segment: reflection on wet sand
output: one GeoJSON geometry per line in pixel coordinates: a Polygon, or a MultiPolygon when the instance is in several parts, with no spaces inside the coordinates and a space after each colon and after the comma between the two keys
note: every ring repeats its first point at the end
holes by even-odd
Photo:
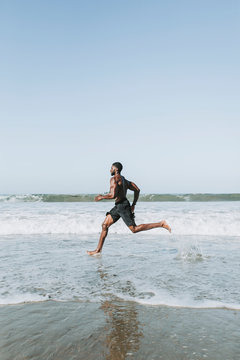
{"type": "Polygon", "coordinates": [[[101,308],[107,316],[107,323],[108,329],[106,337],[106,345],[110,353],[106,356],[106,360],[110,360],[125,359],[127,355],[130,355],[134,353],[139,350],[140,344],[140,338],[142,335],[140,328],[140,324],[138,320],[138,314],[133,303],[129,306],[127,308],[118,304],[106,301],[102,304],[101,308]]]}
{"type": "MultiPolygon", "coordinates": [[[[138,351],[140,347],[140,339],[143,335],[141,329],[141,325],[138,319],[138,313],[134,302],[126,304],[121,302],[116,299],[109,299],[102,302],[100,307],[104,312],[106,316],[106,335],[105,344],[109,352],[106,356],[106,360],[115,360],[126,359],[126,357],[138,351]]],[[[107,272],[100,266],[98,270],[101,279],[103,282],[103,289],[107,290],[111,285],[111,280],[110,280],[107,272]]],[[[130,288],[129,282],[128,287],[131,292],[135,290],[130,288]]]]}

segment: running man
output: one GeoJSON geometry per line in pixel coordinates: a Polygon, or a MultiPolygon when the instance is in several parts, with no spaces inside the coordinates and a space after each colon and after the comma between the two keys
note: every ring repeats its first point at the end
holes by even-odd
{"type": "Polygon", "coordinates": [[[112,164],[110,171],[112,177],[110,180],[110,192],[106,195],[99,195],[95,197],[95,201],[99,201],[105,199],[115,199],[115,205],[110,211],[106,213],[106,217],[102,225],[102,230],[97,248],[93,251],[86,251],[90,255],[94,255],[101,252],[105,239],[107,236],[109,227],[114,223],[118,221],[120,217],[122,218],[125,223],[133,233],[149,230],[155,228],[162,227],[166,229],[171,233],[171,229],[165,220],[155,223],[136,225],[134,218],[134,210],[139,197],[140,190],[134,182],[126,180],[121,174],[122,168],[123,168],[122,163],[116,162],[112,164]],[[127,191],[128,189],[134,192],[134,200],[131,206],[129,202],[126,197],[127,191]]]}

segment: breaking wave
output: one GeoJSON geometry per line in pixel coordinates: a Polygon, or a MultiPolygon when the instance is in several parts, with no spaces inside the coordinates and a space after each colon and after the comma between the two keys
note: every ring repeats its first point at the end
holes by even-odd
{"type": "MultiPolygon", "coordinates": [[[[1,205],[0,212],[0,235],[25,234],[95,234],[100,232],[102,223],[106,213],[113,205],[112,203],[72,203],[63,205],[60,203],[44,203],[40,202],[28,203],[20,203],[13,204],[7,203],[1,205]]],[[[146,203],[138,203],[136,210],[136,224],[156,222],[165,218],[172,228],[172,234],[181,235],[213,235],[240,236],[240,202],[204,203],[160,203],[162,202],[146,203]]],[[[121,219],[110,228],[110,232],[122,234],[128,234],[129,230],[121,219]]],[[[158,233],[159,229],[154,229],[144,234],[158,233]]],[[[165,232],[164,228],[160,230],[165,232]]]]}

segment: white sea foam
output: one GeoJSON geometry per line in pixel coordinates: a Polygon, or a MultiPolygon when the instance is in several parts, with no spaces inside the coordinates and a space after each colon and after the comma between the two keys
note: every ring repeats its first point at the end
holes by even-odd
{"type": "MultiPolygon", "coordinates": [[[[105,217],[105,213],[113,206],[113,203],[50,203],[24,203],[22,202],[13,204],[9,203],[0,203],[0,235],[27,234],[97,234],[101,229],[101,225],[105,217]]],[[[215,235],[240,236],[240,202],[223,203],[139,203],[136,209],[136,224],[155,222],[165,219],[171,225],[173,234],[180,235],[215,235]]],[[[113,225],[110,231],[120,234],[126,234],[130,231],[121,220],[113,225]]],[[[150,232],[157,234],[163,230],[155,229],[150,232]]]]}
{"type": "Polygon", "coordinates": [[[8,202],[12,203],[19,202],[38,202],[42,201],[43,197],[43,195],[25,194],[21,195],[0,195],[0,202],[8,202]]]}
{"type": "MultiPolygon", "coordinates": [[[[125,297],[121,300],[129,301],[133,301],[143,305],[156,306],[162,306],[173,307],[201,309],[221,309],[236,310],[240,310],[240,304],[228,303],[221,302],[217,301],[213,301],[207,300],[209,301],[196,302],[192,301],[192,302],[174,299],[167,299],[163,300],[159,299],[152,300],[134,299],[129,297],[125,297]]],[[[65,300],[36,296],[30,295],[16,295],[12,297],[0,299],[0,305],[14,305],[26,303],[43,302],[49,301],[49,300],[58,302],[79,301],[75,297],[74,299],[70,298],[65,300]]],[[[98,299],[87,300],[90,302],[98,302],[103,300],[100,298],[98,299]]]]}
{"type": "Polygon", "coordinates": [[[141,304],[145,305],[162,306],[177,307],[186,308],[207,309],[223,309],[240,310],[240,304],[236,303],[225,303],[220,301],[206,300],[200,301],[188,300],[190,299],[183,300],[185,299],[167,298],[164,299],[160,298],[156,298],[154,299],[148,299],[144,300],[140,299],[135,299],[135,301],[141,304]]]}
{"type": "Polygon", "coordinates": [[[0,297],[0,305],[12,305],[24,303],[42,302],[50,299],[39,295],[28,293],[30,294],[18,294],[10,296],[4,297],[0,297]]]}
{"type": "MultiPolygon", "coordinates": [[[[212,309],[223,309],[240,310],[240,303],[229,303],[221,301],[211,300],[205,300],[197,301],[186,296],[181,298],[173,297],[168,294],[155,294],[149,291],[145,293],[147,294],[151,293],[150,298],[145,298],[129,296],[126,296],[122,294],[116,293],[117,298],[126,301],[133,301],[143,305],[158,306],[179,307],[183,308],[212,309]]],[[[56,295],[40,295],[29,293],[25,293],[23,294],[15,294],[11,296],[4,297],[0,297],[0,305],[11,305],[24,303],[43,302],[51,300],[59,302],[76,301],[83,301],[82,297],[78,298],[77,296],[70,296],[70,294],[64,297],[60,297],[56,295]]],[[[90,302],[100,302],[105,299],[100,295],[86,299],[90,302]]],[[[115,294],[113,292],[112,296],[115,294]]]]}

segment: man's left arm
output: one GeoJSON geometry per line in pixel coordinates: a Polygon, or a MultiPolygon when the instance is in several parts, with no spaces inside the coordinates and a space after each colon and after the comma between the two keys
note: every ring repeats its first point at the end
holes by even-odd
{"type": "Polygon", "coordinates": [[[140,192],[140,190],[136,184],[131,181],[129,181],[128,184],[128,188],[132,191],[134,191],[134,198],[131,208],[132,212],[134,212],[135,206],[138,200],[140,192]]]}
{"type": "Polygon", "coordinates": [[[95,201],[99,201],[105,199],[113,199],[117,196],[115,196],[116,192],[117,184],[114,178],[111,178],[110,183],[110,190],[108,194],[104,195],[99,195],[95,197],[95,201]]]}

